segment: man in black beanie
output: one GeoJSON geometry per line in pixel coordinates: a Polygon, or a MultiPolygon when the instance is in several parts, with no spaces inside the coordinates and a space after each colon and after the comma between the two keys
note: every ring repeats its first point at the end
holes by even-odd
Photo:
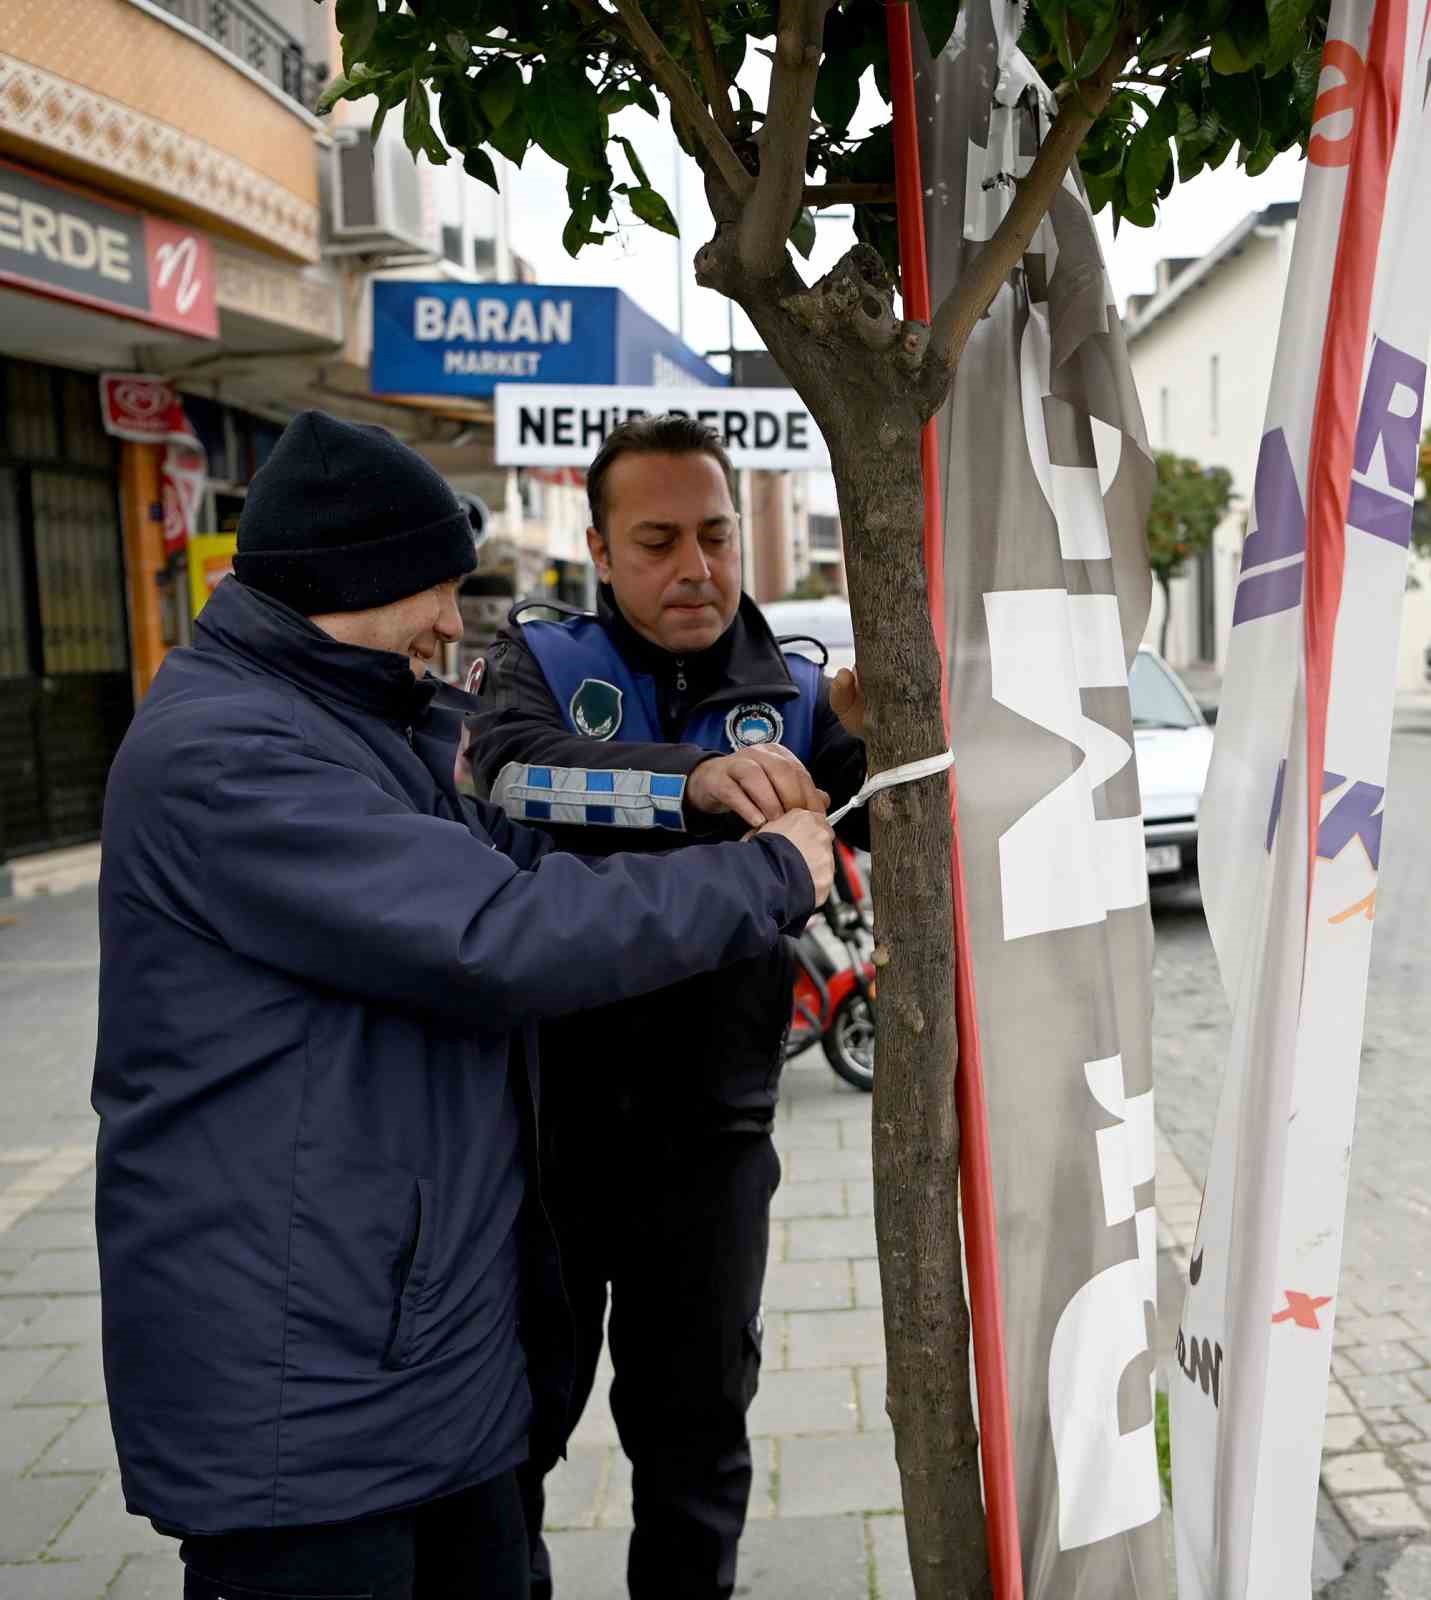
{"type": "Polygon", "coordinates": [[[366,1595],[371,1600],[525,1597],[529,1554],[513,1469],[563,1433],[571,1344],[536,1169],[535,1025],[770,950],[827,893],[832,873],[829,824],[793,811],[745,842],[688,847],[672,859],[618,855],[587,863],[455,791],[452,760],[467,698],[426,673],[441,642],[461,636],[455,589],[475,562],[469,516],[430,465],[384,432],[311,412],[294,419],[254,483],[241,521],[236,566],[199,617],[193,647],[171,652],[121,747],[108,786],[100,893],[101,993],[93,1103],[100,1116],[97,1207],[107,1389],[127,1506],[180,1540],[188,1598],[366,1595]]]}

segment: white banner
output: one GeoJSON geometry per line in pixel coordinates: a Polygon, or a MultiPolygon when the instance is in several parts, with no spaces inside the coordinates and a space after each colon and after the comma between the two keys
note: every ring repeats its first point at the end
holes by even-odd
{"type": "Polygon", "coordinates": [[[697,418],[719,432],[735,467],[769,469],[828,468],[829,458],[823,438],[799,394],[789,389],[766,389],[540,385],[522,384],[496,387],[496,458],[499,465],[588,466],[608,434],[629,417],[672,412],[697,418]]]}
{"type": "Polygon", "coordinates": [[[1393,712],[1398,644],[1431,326],[1425,271],[1431,256],[1431,170],[1426,0],[1335,0],[1239,585],[1212,768],[1202,810],[1200,864],[1204,903],[1235,1024],[1172,1378],[1172,1431],[1177,1565],[1181,1600],[1284,1600],[1309,1593],[1315,1516],[1393,712]]]}

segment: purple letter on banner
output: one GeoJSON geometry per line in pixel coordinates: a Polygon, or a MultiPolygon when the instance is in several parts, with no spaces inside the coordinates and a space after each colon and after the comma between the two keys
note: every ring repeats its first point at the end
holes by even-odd
{"type": "Polygon", "coordinates": [[[1270,571],[1250,572],[1271,562],[1305,553],[1306,519],[1296,475],[1283,429],[1270,430],[1263,438],[1257,465],[1254,490],[1255,530],[1246,538],[1242,558],[1242,575],[1234,603],[1233,625],[1294,608],[1302,598],[1303,567],[1300,561],[1270,571]]]}
{"type": "Polygon", "coordinates": [[[1355,444],[1355,469],[1364,475],[1369,469],[1378,439],[1382,440],[1388,481],[1393,488],[1410,497],[1415,491],[1420,440],[1420,423],[1427,371],[1426,364],[1378,338],[1373,350],[1355,444]],[[1392,409],[1398,390],[1404,391],[1401,408],[1392,409]]]}
{"type": "Polygon", "coordinates": [[[1361,838],[1373,868],[1378,869],[1383,816],[1379,810],[1385,791],[1383,787],[1358,781],[1321,822],[1318,832],[1318,857],[1334,860],[1353,838],[1361,838]]]}

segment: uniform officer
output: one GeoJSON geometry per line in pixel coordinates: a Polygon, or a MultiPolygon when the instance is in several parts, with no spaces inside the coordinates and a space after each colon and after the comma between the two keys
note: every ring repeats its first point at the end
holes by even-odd
{"type": "MultiPolygon", "coordinates": [[[[770,1136],[793,990],[793,960],[786,946],[643,998],[585,1013],[545,1030],[542,1051],[551,1207],[578,1332],[577,1381],[568,1427],[575,1425],[594,1382],[610,1288],[611,1410],[633,1470],[634,1520],[627,1575],[632,1600],[709,1600],[731,1595],[753,1471],[745,1417],[756,1390],[763,1337],[760,1305],[778,1160],[770,1136]]],[[[514,818],[549,829],[561,847],[589,855],[737,837],[792,808],[821,808],[847,800],[865,780],[862,699],[853,673],[830,681],[808,657],[784,652],[741,585],[741,543],[728,458],[714,432],[688,418],[635,418],[612,433],[589,469],[590,547],[600,582],[597,613],[523,622],[520,604],[488,653],[469,752],[478,786],[514,818]]],[[[551,1594],[550,1568],[540,1538],[544,1462],[532,1462],[526,1481],[535,1599],[551,1594]]],[[[852,844],[867,845],[866,814],[857,810],[840,830],[852,844]]]]}

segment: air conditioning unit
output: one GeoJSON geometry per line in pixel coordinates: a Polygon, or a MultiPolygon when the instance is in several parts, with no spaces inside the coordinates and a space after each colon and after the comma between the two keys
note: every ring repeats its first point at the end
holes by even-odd
{"type": "Polygon", "coordinates": [[[379,137],[375,151],[368,129],[343,127],[333,130],[331,160],[331,225],[327,251],[332,254],[404,255],[432,253],[434,243],[425,219],[422,179],[413,157],[398,138],[379,137]]]}

